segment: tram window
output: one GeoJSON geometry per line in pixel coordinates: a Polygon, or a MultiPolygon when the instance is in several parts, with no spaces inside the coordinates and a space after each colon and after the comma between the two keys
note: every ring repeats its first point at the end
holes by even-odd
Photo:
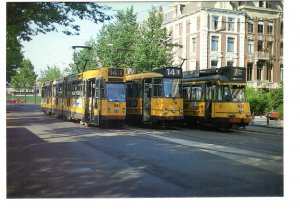
{"type": "Polygon", "coordinates": [[[232,86],[232,97],[233,101],[240,101],[244,102],[246,100],[245,97],[245,87],[243,86],[232,86]]]}
{"type": "Polygon", "coordinates": [[[229,86],[224,86],[223,89],[223,100],[228,101],[232,101],[231,90],[229,86]]]}
{"type": "Polygon", "coordinates": [[[184,100],[190,100],[191,89],[189,85],[188,87],[184,87],[183,90],[183,96],[184,100]]]}
{"type": "Polygon", "coordinates": [[[156,97],[161,97],[163,96],[162,83],[162,79],[154,79],[154,89],[153,96],[156,97]]]}
{"type": "Polygon", "coordinates": [[[207,85],[206,94],[206,100],[216,100],[217,91],[217,87],[215,85],[209,84],[207,85]]]}
{"type": "Polygon", "coordinates": [[[165,97],[171,97],[175,98],[176,97],[180,97],[180,92],[181,94],[180,87],[180,79],[164,79],[164,84],[163,88],[164,86],[164,91],[165,97]]]}
{"type": "Polygon", "coordinates": [[[196,87],[192,87],[191,100],[195,101],[199,101],[202,100],[202,86],[198,86],[196,87]]]}
{"type": "Polygon", "coordinates": [[[132,94],[133,91],[132,88],[132,83],[127,83],[126,86],[126,94],[128,97],[132,97],[133,92],[132,94]]]}

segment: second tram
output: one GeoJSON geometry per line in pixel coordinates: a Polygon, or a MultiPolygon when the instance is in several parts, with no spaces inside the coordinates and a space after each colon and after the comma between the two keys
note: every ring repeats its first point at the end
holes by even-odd
{"type": "Polygon", "coordinates": [[[183,102],[181,86],[182,74],[182,69],[175,67],[167,67],[154,70],[152,72],[128,75],[126,77],[126,96],[127,112],[126,119],[129,123],[140,122],[147,124],[158,124],[163,125],[167,123],[174,123],[183,119],[183,102]]]}

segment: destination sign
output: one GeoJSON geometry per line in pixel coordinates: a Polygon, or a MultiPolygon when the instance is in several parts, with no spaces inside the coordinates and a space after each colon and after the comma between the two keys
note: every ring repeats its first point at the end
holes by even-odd
{"type": "Polygon", "coordinates": [[[156,72],[160,73],[164,75],[164,77],[168,77],[173,78],[171,77],[181,78],[182,76],[182,68],[172,67],[164,67],[166,68],[155,69],[154,72],[156,72]]]}
{"type": "Polygon", "coordinates": [[[108,76],[111,76],[120,77],[124,76],[124,69],[120,69],[110,68],[108,71],[108,76]]]}

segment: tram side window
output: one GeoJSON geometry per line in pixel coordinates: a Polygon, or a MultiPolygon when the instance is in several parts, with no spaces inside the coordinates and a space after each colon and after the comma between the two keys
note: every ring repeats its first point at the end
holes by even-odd
{"type": "Polygon", "coordinates": [[[106,99],[106,95],[105,91],[104,84],[103,80],[101,80],[100,85],[100,96],[102,100],[102,98],[106,99]]]}
{"type": "Polygon", "coordinates": [[[162,97],[163,95],[162,83],[162,79],[154,79],[154,90],[153,94],[154,92],[153,96],[156,97],[162,97]]]}
{"type": "Polygon", "coordinates": [[[184,100],[191,100],[190,96],[191,92],[191,88],[189,85],[188,87],[184,87],[183,90],[183,96],[184,100]]]}
{"type": "Polygon", "coordinates": [[[231,90],[229,86],[224,86],[223,89],[223,100],[228,101],[232,101],[231,90]]]}
{"type": "Polygon", "coordinates": [[[128,97],[134,98],[138,98],[141,97],[142,85],[141,81],[139,80],[135,80],[130,84],[128,84],[129,88],[127,89],[129,90],[128,93],[128,97]]]}
{"type": "Polygon", "coordinates": [[[208,83],[206,90],[206,100],[212,100],[210,101],[215,100],[216,100],[217,96],[217,87],[215,85],[209,84],[208,83]]]}
{"type": "Polygon", "coordinates": [[[202,100],[203,94],[202,90],[202,86],[198,86],[196,87],[192,87],[191,100],[195,101],[199,101],[202,100]]]}
{"type": "Polygon", "coordinates": [[[132,83],[126,83],[126,93],[127,97],[130,97],[130,99],[133,95],[132,83]]]}

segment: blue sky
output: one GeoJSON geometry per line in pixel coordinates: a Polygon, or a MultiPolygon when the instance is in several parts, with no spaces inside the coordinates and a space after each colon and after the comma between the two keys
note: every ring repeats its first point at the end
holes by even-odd
{"type": "MultiPolygon", "coordinates": [[[[72,57],[73,51],[72,46],[77,45],[84,45],[85,42],[92,38],[96,38],[98,32],[102,28],[103,24],[95,24],[92,22],[84,20],[78,20],[78,24],[79,24],[81,28],[79,36],[67,36],[60,32],[52,32],[45,34],[40,34],[36,36],[29,42],[23,42],[23,49],[25,58],[29,58],[35,67],[35,71],[38,75],[42,69],[43,70],[47,68],[47,65],[52,66],[56,65],[62,70],[67,67],[72,61],[72,57]]],[[[111,10],[124,10],[132,5],[139,21],[144,20],[148,15],[148,11],[154,6],[162,6],[164,10],[168,10],[170,3],[168,2],[162,2],[154,1],[152,2],[114,2],[104,3],[104,4],[112,7],[111,10]]]]}

